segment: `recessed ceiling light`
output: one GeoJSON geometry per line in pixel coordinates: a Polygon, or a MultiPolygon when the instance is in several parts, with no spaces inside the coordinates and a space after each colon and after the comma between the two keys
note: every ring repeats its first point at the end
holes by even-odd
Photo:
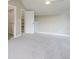
{"type": "Polygon", "coordinates": [[[49,0],[44,3],[47,5],[51,4],[51,2],[57,1],[55,0],[49,0]]]}
{"type": "Polygon", "coordinates": [[[49,1],[46,1],[45,4],[48,5],[52,2],[49,1]]]}

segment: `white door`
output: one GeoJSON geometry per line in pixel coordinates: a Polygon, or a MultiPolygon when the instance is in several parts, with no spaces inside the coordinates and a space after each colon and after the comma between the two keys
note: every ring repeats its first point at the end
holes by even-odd
{"type": "Polygon", "coordinates": [[[34,11],[26,11],[25,16],[25,33],[34,33],[34,11]]]}

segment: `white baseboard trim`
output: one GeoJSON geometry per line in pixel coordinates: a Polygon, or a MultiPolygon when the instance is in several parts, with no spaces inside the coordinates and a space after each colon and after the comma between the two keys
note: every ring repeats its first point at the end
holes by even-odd
{"type": "Polygon", "coordinates": [[[34,32],[26,32],[26,34],[34,34],[34,32]]]}
{"type": "Polygon", "coordinates": [[[65,37],[70,37],[70,35],[64,34],[57,33],[53,33],[43,32],[36,32],[38,33],[48,35],[60,36],[65,37]]]}
{"type": "Polygon", "coordinates": [[[20,35],[15,35],[17,36],[13,38],[17,38],[21,36],[23,34],[18,34],[20,35]]]}
{"type": "Polygon", "coordinates": [[[11,41],[13,39],[15,39],[21,36],[23,34],[20,34],[12,38],[11,37],[11,41]]]}

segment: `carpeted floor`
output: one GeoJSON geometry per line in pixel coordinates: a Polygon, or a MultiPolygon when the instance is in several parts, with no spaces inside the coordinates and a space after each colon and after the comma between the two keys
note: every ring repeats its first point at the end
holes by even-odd
{"type": "Polygon", "coordinates": [[[9,45],[8,43],[9,47],[8,46],[9,51],[8,49],[9,53],[8,52],[9,55],[9,59],[70,59],[70,55],[69,57],[70,53],[70,43],[68,42],[70,42],[69,38],[59,37],[47,35],[37,34],[23,34],[22,36],[12,40],[9,40],[9,45]]]}

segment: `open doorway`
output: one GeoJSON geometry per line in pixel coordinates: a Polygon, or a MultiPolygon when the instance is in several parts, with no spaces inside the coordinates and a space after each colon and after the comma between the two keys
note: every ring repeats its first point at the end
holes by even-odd
{"type": "Polygon", "coordinates": [[[14,36],[13,31],[14,23],[13,19],[14,21],[14,9],[13,8],[9,6],[8,13],[8,39],[10,39],[14,36]]]}
{"type": "Polygon", "coordinates": [[[21,12],[21,31],[22,35],[24,33],[34,33],[34,11],[26,11],[22,9],[21,12]]]}
{"type": "Polygon", "coordinates": [[[16,23],[16,10],[15,6],[9,5],[8,8],[8,39],[14,38],[16,35],[16,25],[15,27],[16,23]]]}

